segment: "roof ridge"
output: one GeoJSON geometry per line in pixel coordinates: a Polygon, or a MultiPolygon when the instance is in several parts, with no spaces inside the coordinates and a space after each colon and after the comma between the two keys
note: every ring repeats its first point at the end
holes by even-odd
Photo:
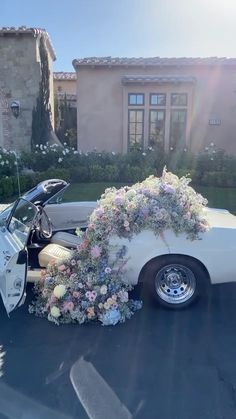
{"type": "Polygon", "coordinates": [[[230,64],[236,64],[236,58],[220,57],[158,57],[160,56],[152,57],[114,57],[108,56],[106,57],[89,57],[74,59],[72,63],[75,69],[79,66],[94,66],[99,65],[108,66],[131,65],[131,66],[140,65],[144,66],[165,65],[201,65],[230,64]]]}
{"type": "Polygon", "coordinates": [[[56,60],[56,55],[52,42],[48,33],[45,28],[31,27],[23,26],[15,27],[11,26],[13,27],[0,27],[0,36],[3,36],[7,34],[17,35],[20,34],[31,34],[35,37],[42,35],[45,39],[47,46],[54,61],[56,60]]]}

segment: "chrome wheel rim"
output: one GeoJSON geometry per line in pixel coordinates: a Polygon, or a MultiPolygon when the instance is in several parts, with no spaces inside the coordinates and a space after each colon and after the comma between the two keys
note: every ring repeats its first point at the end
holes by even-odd
{"type": "Polygon", "coordinates": [[[157,274],[155,278],[155,289],[158,296],[163,300],[169,303],[174,304],[178,304],[183,303],[187,301],[191,298],[195,291],[196,287],[196,279],[193,273],[190,269],[183,265],[177,264],[169,264],[162,268],[157,274]]]}

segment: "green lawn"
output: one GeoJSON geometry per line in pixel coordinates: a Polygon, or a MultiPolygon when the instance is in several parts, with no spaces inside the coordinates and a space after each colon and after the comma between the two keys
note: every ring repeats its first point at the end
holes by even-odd
{"type": "MultiPolygon", "coordinates": [[[[102,194],[106,188],[114,186],[118,188],[125,185],[123,183],[105,182],[100,182],[98,183],[74,183],[69,186],[64,195],[63,202],[80,201],[93,201],[99,199],[102,194]]],[[[208,206],[211,207],[228,209],[230,211],[234,214],[236,214],[236,188],[228,188],[206,187],[199,187],[195,186],[195,189],[205,197],[208,199],[208,206]]],[[[3,203],[13,202],[17,197],[13,198],[10,198],[3,203]]]]}
{"type": "MultiPolygon", "coordinates": [[[[119,183],[110,183],[104,182],[102,183],[77,183],[71,184],[65,194],[65,200],[70,201],[97,200],[101,195],[107,187],[114,186],[118,188],[125,184],[119,183]]],[[[195,187],[196,190],[209,200],[208,207],[224,208],[229,210],[236,215],[236,188],[227,188],[205,187],[195,187]]]]}

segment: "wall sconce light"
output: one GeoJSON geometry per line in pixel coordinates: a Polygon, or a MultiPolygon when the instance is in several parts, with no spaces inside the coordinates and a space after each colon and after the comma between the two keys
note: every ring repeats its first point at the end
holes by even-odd
{"type": "Polygon", "coordinates": [[[10,108],[11,108],[12,113],[15,118],[18,118],[20,111],[20,102],[18,101],[13,101],[11,104],[10,108]]]}

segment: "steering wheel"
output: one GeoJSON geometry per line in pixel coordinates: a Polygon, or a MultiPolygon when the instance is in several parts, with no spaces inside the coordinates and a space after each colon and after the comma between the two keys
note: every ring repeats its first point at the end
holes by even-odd
{"type": "Polygon", "coordinates": [[[43,238],[50,239],[52,236],[52,224],[48,216],[43,207],[39,206],[38,207],[39,211],[38,220],[38,224],[39,234],[41,238],[43,238]]]}

